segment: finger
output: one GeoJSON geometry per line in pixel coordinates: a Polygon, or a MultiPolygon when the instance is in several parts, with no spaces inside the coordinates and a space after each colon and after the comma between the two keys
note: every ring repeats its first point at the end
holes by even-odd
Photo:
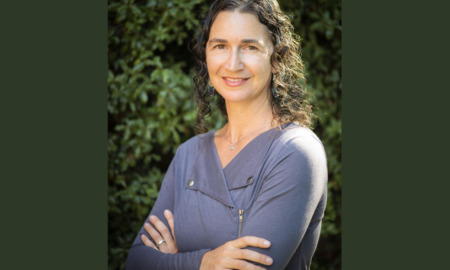
{"type": "Polygon", "coordinates": [[[170,210],[165,210],[164,213],[166,219],[169,225],[172,235],[174,242],[176,242],[174,231],[174,219],[173,215],[170,210]]]}
{"type": "Polygon", "coordinates": [[[248,260],[249,261],[259,263],[265,265],[271,265],[273,262],[272,258],[266,255],[262,254],[258,252],[247,249],[240,249],[235,252],[233,257],[236,259],[248,260]]]}
{"type": "Polygon", "coordinates": [[[141,240],[146,246],[151,247],[157,250],[158,250],[157,248],[149,238],[144,234],[141,235],[141,240]]]}
{"type": "Polygon", "coordinates": [[[267,240],[259,237],[251,236],[245,236],[230,242],[233,247],[238,248],[244,248],[248,246],[258,247],[262,248],[266,248],[270,247],[271,243],[267,240]]]}
{"type": "MultiPolygon", "coordinates": [[[[156,229],[153,228],[149,223],[145,223],[144,226],[145,229],[150,236],[154,243],[159,243],[163,238],[156,229]]],[[[157,248],[159,249],[158,245],[157,248]]]]}
{"type": "Polygon", "coordinates": [[[150,220],[157,230],[162,238],[161,238],[156,241],[161,241],[159,240],[163,239],[167,242],[161,244],[159,247],[161,250],[161,246],[166,244],[169,249],[170,247],[170,250],[174,249],[175,245],[173,239],[173,238],[167,227],[158,217],[151,215],[150,218],[150,220]]]}

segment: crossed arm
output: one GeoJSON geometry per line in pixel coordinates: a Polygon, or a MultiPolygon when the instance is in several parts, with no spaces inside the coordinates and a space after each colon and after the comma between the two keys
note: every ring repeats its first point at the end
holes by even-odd
{"type": "MultiPolygon", "coordinates": [[[[132,248],[127,263],[127,269],[144,269],[151,265],[155,269],[262,269],[266,267],[272,269],[284,269],[299,245],[307,232],[310,224],[315,223],[319,229],[311,233],[308,237],[311,241],[306,246],[310,246],[308,253],[314,252],[320,231],[320,221],[322,217],[326,196],[326,163],[324,155],[317,155],[317,149],[306,147],[300,151],[294,152],[282,159],[267,176],[255,202],[247,216],[242,233],[243,237],[228,242],[212,250],[202,250],[186,253],[177,253],[176,240],[174,236],[174,222],[172,213],[163,209],[174,209],[169,205],[155,205],[156,209],[149,218],[151,224],[145,225],[139,235],[139,244],[135,244],[132,248]],[[188,267],[185,262],[197,261],[188,267]],[[166,220],[160,220],[155,216],[164,216],[166,220]],[[147,232],[150,238],[145,235],[143,231],[147,232]]],[[[170,190],[165,190],[164,194],[171,194],[170,190]]],[[[162,189],[171,189],[163,184],[162,189]]]]}
{"type": "Polygon", "coordinates": [[[265,269],[250,262],[259,263],[266,265],[270,265],[272,260],[269,256],[245,249],[250,246],[262,248],[268,248],[271,244],[265,239],[254,237],[244,237],[225,243],[213,250],[205,249],[183,253],[178,253],[174,230],[174,217],[170,210],[173,210],[173,190],[174,168],[172,163],[169,168],[161,188],[160,194],[166,196],[157,200],[151,214],[139,233],[130,250],[126,267],[127,270],[153,269],[184,269],[182,270],[192,269],[265,269]],[[164,216],[166,220],[160,220],[158,217],[164,216]]]}
{"type": "MultiPolygon", "coordinates": [[[[213,250],[206,252],[203,257],[201,262],[200,269],[238,269],[259,270],[264,268],[246,261],[246,260],[266,265],[270,265],[274,261],[270,257],[251,250],[243,249],[249,246],[264,248],[270,247],[270,242],[262,238],[251,236],[247,236],[228,242],[213,250]]],[[[142,242],[147,246],[165,253],[178,253],[174,231],[174,222],[173,215],[169,210],[165,210],[164,214],[171,231],[169,231],[165,224],[155,216],[151,215],[149,219],[153,226],[147,223],[144,227],[151,238],[155,241],[156,245],[144,234],[141,235],[142,242]]]]}

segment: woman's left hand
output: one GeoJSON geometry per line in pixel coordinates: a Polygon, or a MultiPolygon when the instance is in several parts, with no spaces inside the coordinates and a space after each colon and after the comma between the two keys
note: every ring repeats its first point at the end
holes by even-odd
{"type": "Polygon", "coordinates": [[[157,245],[156,245],[144,234],[141,235],[141,239],[144,244],[155,249],[159,250],[164,253],[177,253],[178,249],[176,243],[174,232],[174,223],[173,214],[169,210],[165,210],[164,215],[169,225],[172,234],[162,221],[155,216],[151,215],[149,218],[150,222],[154,225],[155,228],[146,222],[144,225],[145,229],[157,245]]]}

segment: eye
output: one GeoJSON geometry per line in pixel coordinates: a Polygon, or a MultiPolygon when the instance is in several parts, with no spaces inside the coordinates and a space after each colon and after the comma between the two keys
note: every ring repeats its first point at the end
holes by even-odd
{"type": "Polygon", "coordinates": [[[258,50],[258,48],[254,46],[250,45],[246,47],[248,48],[246,49],[253,51],[254,50],[258,50]]]}
{"type": "Polygon", "coordinates": [[[221,44],[217,44],[219,45],[216,45],[212,48],[217,49],[221,49],[219,50],[224,49],[225,49],[225,45],[221,44]]]}

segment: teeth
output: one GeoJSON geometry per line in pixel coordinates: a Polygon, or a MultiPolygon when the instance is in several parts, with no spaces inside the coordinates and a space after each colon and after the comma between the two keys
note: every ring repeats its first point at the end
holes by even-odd
{"type": "Polygon", "coordinates": [[[243,81],[245,79],[237,79],[227,78],[228,81],[235,82],[243,81]]]}

